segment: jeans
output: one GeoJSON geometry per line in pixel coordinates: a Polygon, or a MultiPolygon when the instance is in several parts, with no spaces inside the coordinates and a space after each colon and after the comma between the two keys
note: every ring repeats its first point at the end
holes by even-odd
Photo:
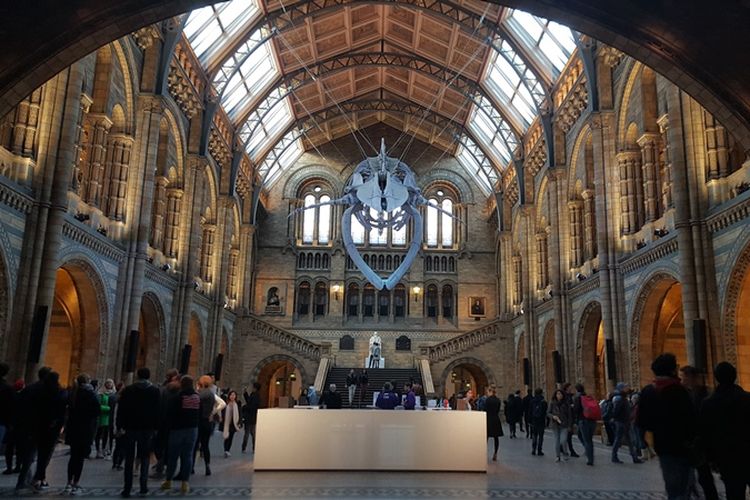
{"type": "Polygon", "coordinates": [[[210,439],[214,431],[214,424],[212,421],[205,419],[200,419],[199,424],[197,438],[195,445],[193,457],[193,461],[196,461],[195,456],[200,446],[205,465],[209,466],[211,461],[210,446],[209,448],[210,439]]]}
{"type": "Polygon", "coordinates": [[[355,385],[349,385],[348,388],[348,394],[349,404],[351,408],[353,402],[357,386],[355,385]]]}
{"type": "Polygon", "coordinates": [[[42,432],[37,441],[37,460],[36,471],[34,475],[34,481],[42,481],[46,480],[46,472],[52,457],[60,432],[58,428],[53,428],[42,432]]]}
{"type": "Polygon", "coordinates": [[[70,454],[68,464],[68,473],[67,477],[68,484],[72,484],[77,485],[80,481],[86,457],[91,453],[91,447],[90,443],[76,443],[70,445],[70,454]]]}
{"type": "Polygon", "coordinates": [[[542,448],[543,444],[545,424],[532,423],[532,451],[538,454],[542,453],[542,448]]]}
{"type": "MultiPolygon", "coordinates": [[[[615,432],[615,436],[612,451],[612,460],[614,461],[618,460],[618,451],[622,443],[623,438],[629,437],[629,424],[622,422],[614,421],[613,423],[615,432]]],[[[630,454],[634,461],[638,458],[632,440],[628,439],[628,445],[630,454]]]]}
{"type": "Polygon", "coordinates": [[[190,475],[193,464],[193,452],[198,434],[198,428],[188,428],[184,429],[174,429],[170,430],[168,439],[167,454],[168,459],[166,477],[167,481],[173,478],[178,458],[180,461],[180,474],[175,478],[185,482],[189,480],[190,475]]]}
{"type": "Polygon", "coordinates": [[[689,496],[688,494],[694,486],[694,473],[689,461],[686,457],[661,454],[659,460],[666,491],[669,500],[687,500],[689,496]]]}
{"type": "Polygon", "coordinates": [[[556,456],[559,460],[562,450],[562,454],[567,458],[569,454],[567,447],[567,443],[568,431],[567,427],[555,425],[553,425],[552,428],[554,439],[556,456]]]}
{"type": "Polygon", "coordinates": [[[583,419],[578,422],[579,437],[584,448],[587,459],[587,463],[593,464],[594,460],[593,434],[597,423],[591,420],[583,419]]]}
{"type": "Polygon", "coordinates": [[[244,434],[242,444],[242,449],[243,453],[246,450],[248,442],[248,438],[252,436],[252,450],[254,453],[255,447],[255,436],[256,424],[250,424],[246,423],[244,427],[244,434]]]}
{"type": "Polygon", "coordinates": [[[145,492],[148,488],[148,474],[150,454],[152,449],[153,431],[149,430],[127,430],[124,438],[125,454],[124,481],[124,491],[130,493],[132,488],[133,478],[133,472],[135,457],[137,456],[140,462],[140,491],[145,492]]]}
{"type": "Polygon", "coordinates": [[[233,438],[236,431],[233,425],[230,424],[228,432],[229,433],[228,437],[224,440],[224,451],[228,453],[231,449],[233,441],[233,438]]]}

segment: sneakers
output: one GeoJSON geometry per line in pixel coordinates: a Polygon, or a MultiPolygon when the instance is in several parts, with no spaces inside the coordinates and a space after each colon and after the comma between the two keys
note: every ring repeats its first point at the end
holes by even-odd
{"type": "Polygon", "coordinates": [[[557,463],[561,462],[561,457],[557,456],[555,462],[559,462],[557,463]]]}
{"type": "Polygon", "coordinates": [[[578,458],[581,456],[575,452],[571,452],[570,457],[573,458],[578,458]]]}
{"type": "Polygon", "coordinates": [[[638,459],[637,457],[633,459],[633,463],[636,464],[641,464],[645,462],[639,458],[638,459]]]}
{"type": "Polygon", "coordinates": [[[180,490],[181,492],[181,494],[185,495],[189,493],[190,489],[189,484],[187,481],[182,481],[180,490]]]}
{"type": "Polygon", "coordinates": [[[104,457],[104,455],[100,452],[102,451],[97,451],[96,455],[96,459],[103,459],[104,457]]]}
{"type": "Polygon", "coordinates": [[[161,490],[168,490],[172,489],[172,484],[171,480],[165,480],[161,485],[161,490]]]}
{"type": "Polygon", "coordinates": [[[73,487],[69,482],[65,487],[62,492],[63,495],[69,495],[71,492],[73,487]]]}
{"type": "Polygon", "coordinates": [[[611,461],[612,461],[612,463],[622,464],[623,462],[619,458],[615,457],[613,457],[611,461]]]}
{"type": "Polygon", "coordinates": [[[80,486],[76,485],[74,485],[71,490],[70,495],[73,496],[78,496],[83,495],[84,491],[80,486]]]}
{"type": "Polygon", "coordinates": [[[224,453],[224,457],[227,458],[231,457],[231,455],[229,451],[225,451],[224,453]]]}
{"type": "Polygon", "coordinates": [[[206,465],[205,475],[207,476],[211,476],[212,473],[209,465],[206,465]]]}
{"type": "Polygon", "coordinates": [[[14,474],[14,470],[10,468],[9,468],[2,472],[2,475],[10,475],[14,474]]]}
{"type": "Polygon", "coordinates": [[[121,498],[129,498],[131,497],[131,493],[127,491],[123,490],[120,494],[121,498]]]}

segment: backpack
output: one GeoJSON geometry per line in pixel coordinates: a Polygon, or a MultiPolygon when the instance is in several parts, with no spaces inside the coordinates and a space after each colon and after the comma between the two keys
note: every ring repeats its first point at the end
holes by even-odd
{"type": "Polygon", "coordinates": [[[612,416],[612,403],[610,400],[606,400],[601,403],[600,409],[602,418],[605,422],[610,420],[612,416]]]}
{"type": "Polygon", "coordinates": [[[594,398],[588,395],[583,395],[580,399],[582,410],[583,417],[587,420],[597,421],[602,419],[602,412],[598,404],[594,398]]]}
{"type": "Polygon", "coordinates": [[[532,402],[532,415],[533,419],[538,420],[542,419],[546,417],[546,411],[544,407],[544,401],[540,399],[540,400],[532,402]]]}

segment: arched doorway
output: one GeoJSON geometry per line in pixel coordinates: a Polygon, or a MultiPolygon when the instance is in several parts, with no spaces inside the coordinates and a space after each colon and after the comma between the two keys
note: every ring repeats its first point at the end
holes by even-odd
{"type": "MultiPolygon", "coordinates": [[[[522,389],[524,389],[526,384],[524,378],[524,359],[527,357],[526,354],[525,337],[523,332],[518,339],[517,350],[516,364],[517,368],[516,372],[517,382],[517,387],[522,389]]],[[[525,392],[524,390],[521,392],[525,392]]]]}
{"type": "Polygon", "coordinates": [[[723,345],[717,346],[719,350],[723,349],[725,353],[724,358],[735,364],[738,372],[738,382],[746,391],[750,386],[750,244],[741,253],[727,283],[723,318],[724,322],[722,339],[723,345]]]}
{"type": "Polygon", "coordinates": [[[301,389],[304,385],[305,381],[303,380],[304,374],[296,360],[284,356],[279,358],[273,358],[262,361],[257,370],[256,368],[257,375],[254,380],[261,384],[260,392],[261,406],[269,408],[279,407],[279,397],[290,397],[298,400],[301,389]]]}
{"type": "Polygon", "coordinates": [[[192,345],[190,360],[188,366],[188,374],[194,377],[198,377],[203,374],[202,365],[203,338],[201,325],[197,316],[194,313],[191,317],[189,325],[188,344],[192,345]]]}
{"type": "Polygon", "coordinates": [[[661,353],[670,352],[676,356],[679,364],[683,366],[687,364],[687,351],[685,339],[685,328],[683,316],[681,286],[679,282],[671,276],[666,274],[659,274],[648,281],[640,294],[636,304],[636,314],[633,321],[634,337],[638,343],[637,355],[639,363],[639,368],[633,372],[641,378],[632,382],[639,384],[653,378],[650,368],[651,361],[661,353]]]}
{"type": "Polygon", "coordinates": [[[746,272],[742,280],[737,306],[734,312],[736,324],[736,365],[738,373],[738,381],[747,391],[750,387],[750,272],[746,272]]]}
{"type": "Polygon", "coordinates": [[[447,398],[470,389],[474,391],[475,397],[481,396],[489,386],[491,382],[490,377],[485,368],[478,363],[470,360],[459,360],[450,365],[446,370],[442,381],[444,389],[443,397],[447,398]]]}
{"type": "Polygon", "coordinates": [[[69,385],[78,374],[84,372],[94,377],[98,374],[100,352],[101,315],[105,315],[107,311],[100,311],[95,285],[81,266],[73,264],[67,264],[57,270],[53,304],[43,364],[49,366],[60,374],[61,385],[69,385]]]}
{"type": "MultiPolygon", "coordinates": [[[[222,328],[222,332],[221,343],[219,352],[223,355],[222,362],[221,373],[220,375],[222,380],[226,381],[228,379],[227,375],[229,374],[230,370],[230,366],[229,362],[230,358],[230,343],[228,334],[226,328],[222,328]]],[[[219,376],[218,372],[216,376],[219,376]]],[[[222,384],[225,386],[228,384],[222,384]]]]}
{"type": "Polygon", "coordinates": [[[579,363],[578,378],[584,386],[588,394],[598,399],[603,398],[607,391],[606,381],[605,348],[605,342],[601,311],[601,305],[597,302],[591,302],[584,310],[579,327],[580,356],[579,363]]]}
{"type": "Polygon", "coordinates": [[[156,298],[150,294],[145,294],[143,297],[139,322],[139,337],[138,350],[136,364],[136,369],[143,367],[148,367],[152,373],[152,379],[157,380],[163,375],[161,368],[161,339],[163,320],[161,308],[156,298]]]}

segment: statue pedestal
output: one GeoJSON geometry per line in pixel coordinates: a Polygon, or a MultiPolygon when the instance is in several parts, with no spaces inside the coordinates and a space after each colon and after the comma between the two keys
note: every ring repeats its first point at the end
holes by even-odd
{"type": "MultiPolygon", "coordinates": [[[[381,356],[379,359],[379,364],[377,368],[385,368],[385,358],[381,356]]],[[[367,356],[364,360],[364,368],[368,369],[370,366],[370,356],[367,356]]]]}

